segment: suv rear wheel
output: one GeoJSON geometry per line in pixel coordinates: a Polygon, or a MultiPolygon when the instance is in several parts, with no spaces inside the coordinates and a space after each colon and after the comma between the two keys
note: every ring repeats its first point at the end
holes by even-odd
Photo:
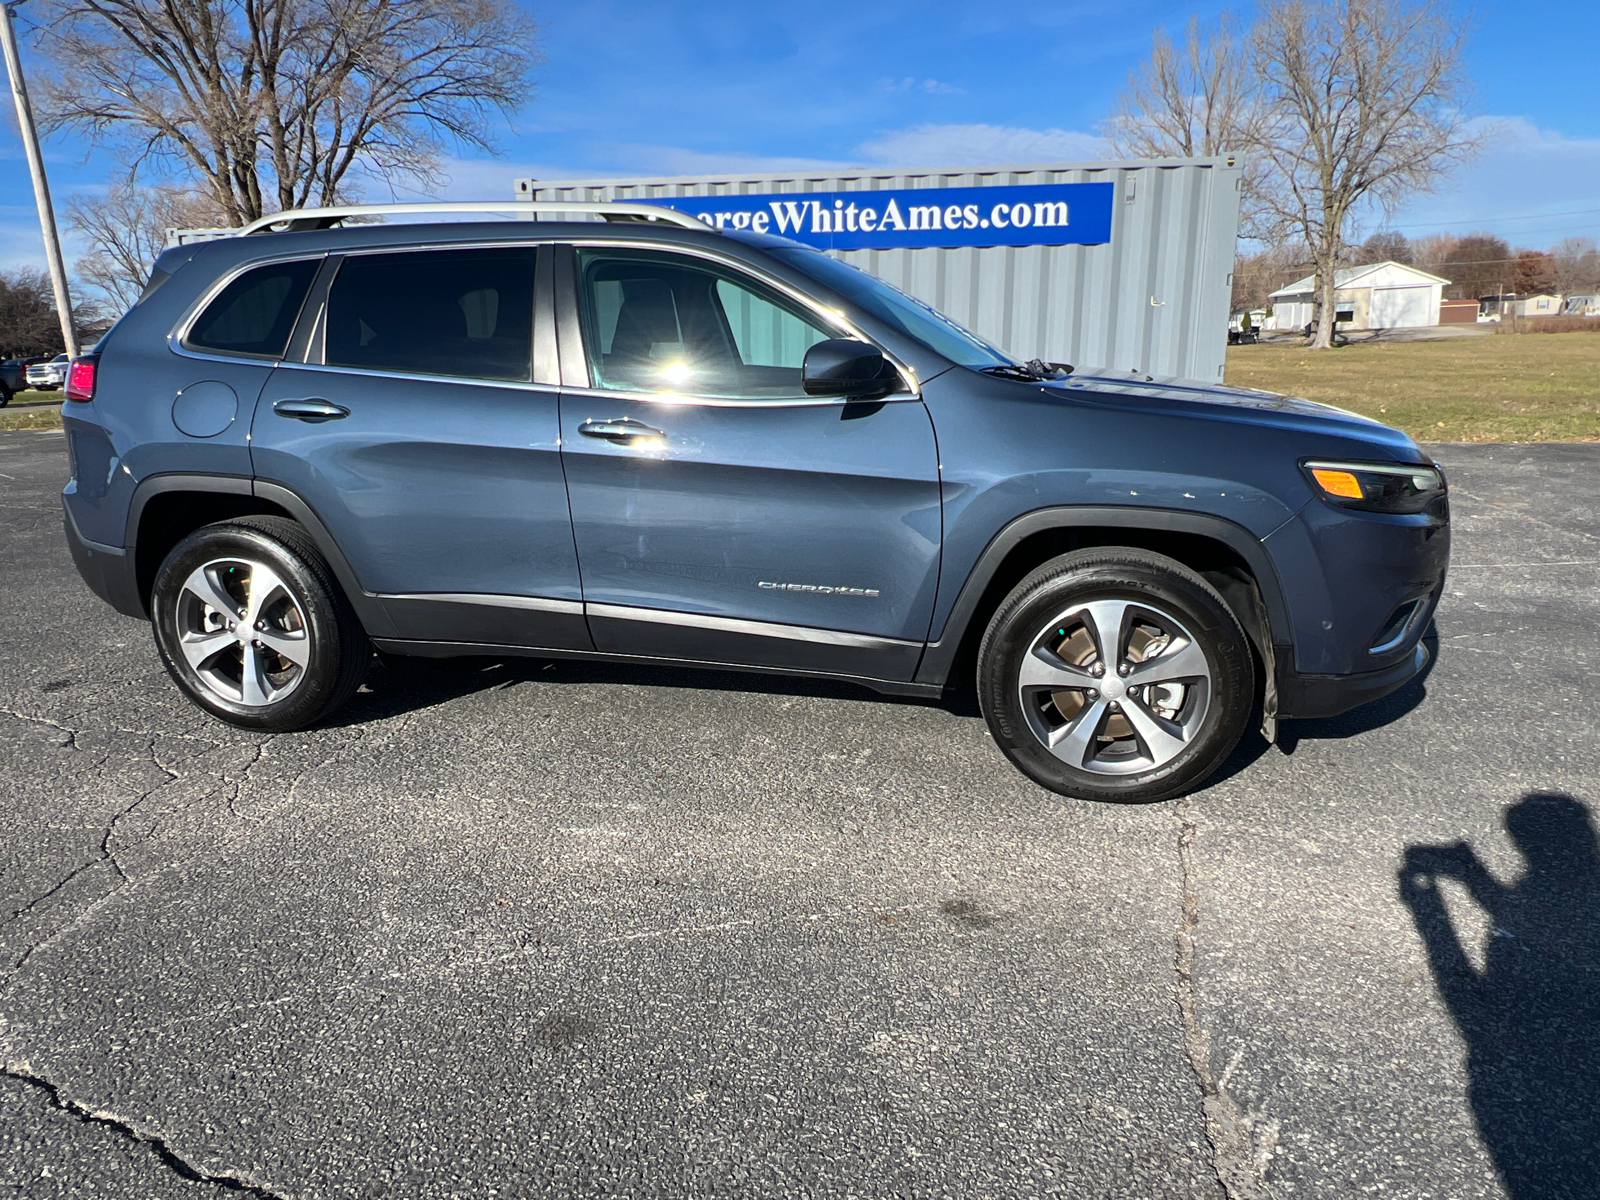
{"type": "Polygon", "coordinates": [[[1078,551],[1047,562],[1020,582],[993,615],[979,651],[978,689],[981,706],[995,741],[1017,766],[1038,783],[1062,794],[1088,800],[1147,802],[1171,798],[1201,783],[1227,758],[1247,726],[1254,701],[1254,669],[1244,631],[1219,594],[1194,572],[1165,556],[1129,548],[1078,551]]]}
{"type": "Polygon", "coordinates": [[[372,652],[356,616],[314,545],[299,525],[279,517],[247,517],[203,527],[180,542],[163,561],[152,590],[151,611],[157,645],[168,672],[193,701],[223,721],[246,728],[282,733],[310,725],[346,701],[362,681],[372,652]]]}

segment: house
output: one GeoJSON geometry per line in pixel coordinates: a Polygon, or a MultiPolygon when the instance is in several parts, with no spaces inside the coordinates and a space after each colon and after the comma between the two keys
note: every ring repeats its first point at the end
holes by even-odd
{"type": "Polygon", "coordinates": [[[1600,293],[1575,293],[1567,297],[1562,310],[1562,314],[1567,316],[1600,317],[1600,293]]]}
{"type": "Polygon", "coordinates": [[[1514,317],[1528,317],[1553,316],[1561,314],[1563,310],[1563,296],[1546,293],[1522,297],[1518,297],[1507,305],[1514,317]]]}
{"type": "MultiPolygon", "coordinates": [[[[1439,324],[1442,289],[1451,281],[1407,265],[1391,261],[1337,270],[1335,274],[1336,296],[1336,321],[1346,330],[1428,327],[1439,324]]],[[[1291,284],[1271,294],[1273,310],[1267,327],[1275,329],[1300,329],[1312,322],[1315,312],[1315,275],[1291,284]]]]}

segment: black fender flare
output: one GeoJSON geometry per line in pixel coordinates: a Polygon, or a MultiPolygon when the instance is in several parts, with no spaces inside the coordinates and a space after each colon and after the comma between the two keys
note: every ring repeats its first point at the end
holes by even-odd
{"type": "Polygon", "coordinates": [[[315,511],[295,492],[280,485],[238,476],[173,473],[150,476],[137,485],[129,507],[124,544],[129,566],[136,562],[137,536],[146,506],[155,496],[179,491],[255,497],[282,509],[305,528],[332,570],[363,625],[372,637],[392,637],[396,633],[380,599],[364,590],[341,549],[315,511]]]}
{"type": "MultiPolygon", "coordinates": [[[[1271,646],[1260,646],[1264,655],[1292,644],[1292,623],[1277,571],[1260,538],[1232,521],[1208,514],[1153,508],[1067,505],[1037,509],[1014,518],[995,535],[976,560],[960,590],[936,642],[929,642],[916,675],[916,682],[943,686],[947,682],[961,645],[988,586],[1008,554],[1027,537],[1046,531],[1098,527],[1196,535],[1222,543],[1244,560],[1256,580],[1271,646]]],[[[1253,623],[1250,613],[1237,613],[1248,630],[1253,623]]]]}

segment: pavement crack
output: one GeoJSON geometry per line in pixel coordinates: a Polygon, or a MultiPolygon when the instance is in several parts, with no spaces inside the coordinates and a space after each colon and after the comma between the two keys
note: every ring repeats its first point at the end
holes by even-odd
{"type": "MultiPolygon", "coordinates": [[[[156,738],[152,736],[146,747],[152,764],[166,777],[142,791],[110,817],[103,829],[96,857],[80,864],[54,885],[14,912],[4,924],[8,925],[28,914],[79,876],[98,866],[107,865],[116,873],[117,883],[112,892],[119,890],[128,879],[111,844],[119,823],[135,811],[153,794],[181,777],[160,761],[155,751],[156,738]]],[[[36,951],[74,927],[100,906],[98,902],[79,914],[77,918],[30,945],[12,965],[15,970],[21,970],[36,951]]]]}
{"type": "Polygon", "coordinates": [[[1179,824],[1178,848],[1182,890],[1180,919],[1175,938],[1176,997],[1181,1019],[1186,1053],[1202,1094],[1202,1108],[1207,1139],[1212,1149],[1212,1166],[1228,1200],[1261,1200],[1273,1194],[1264,1177],[1277,1139],[1277,1122],[1262,1122],[1253,1114],[1242,1114],[1225,1088],[1242,1054],[1236,1056],[1220,1079],[1212,1067],[1212,1041],[1200,1018],[1194,978],[1196,934],[1200,919],[1197,872],[1193,847],[1197,828],[1186,797],[1174,806],[1179,824]],[[1255,1127],[1261,1125],[1259,1140],[1255,1127]]]}
{"type": "Polygon", "coordinates": [[[66,740],[58,743],[61,747],[76,750],[82,749],[77,745],[78,730],[72,728],[54,720],[8,708],[0,708],[0,715],[6,715],[22,721],[38,724],[54,729],[67,735],[66,740]]]}
{"type": "Polygon", "coordinates": [[[286,1194],[271,1190],[241,1173],[204,1171],[179,1154],[168,1138],[157,1132],[143,1128],[110,1112],[93,1109],[65,1095],[59,1086],[33,1072],[26,1064],[6,1063],[3,1069],[4,1076],[19,1081],[41,1092],[53,1108],[69,1114],[85,1124],[97,1125],[114,1131],[125,1139],[146,1148],[163,1164],[187,1181],[211,1183],[225,1190],[266,1200],[289,1200],[286,1194]]]}

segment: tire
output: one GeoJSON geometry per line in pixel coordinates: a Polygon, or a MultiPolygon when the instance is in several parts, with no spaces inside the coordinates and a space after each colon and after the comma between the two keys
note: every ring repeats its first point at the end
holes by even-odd
{"type": "Polygon", "coordinates": [[[0,409],[8,406],[13,396],[12,390],[3,384],[0,384],[0,409]]]}
{"type": "Polygon", "coordinates": [[[282,517],[251,516],[205,526],[185,538],[168,554],[155,579],[150,604],[156,642],[167,671],[191,700],[220,720],[247,729],[284,733],[312,725],[348,700],[363,680],[373,652],[363,629],[327,565],[302,527],[282,517]],[[239,638],[246,618],[263,638],[239,638]]]}
{"type": "Polygon", "coordinates": [[[1195,572],[1157,553],[1118,547],[1078,551],[1051,560],[1023,579],[998,607],[983,637],[978,656],[978,699],[994,740],[1017,767],[1039,784],[1062,795],[1087,800],[1134,803],[1166,800],[1198,786],[1224,762],[1248,726],[1255,699],[1254,663],[1244,631],[1220,595],[1195,572]],[[1116,627],[1115,645],[1099,636],[1101,625],[1116,627]]]}

